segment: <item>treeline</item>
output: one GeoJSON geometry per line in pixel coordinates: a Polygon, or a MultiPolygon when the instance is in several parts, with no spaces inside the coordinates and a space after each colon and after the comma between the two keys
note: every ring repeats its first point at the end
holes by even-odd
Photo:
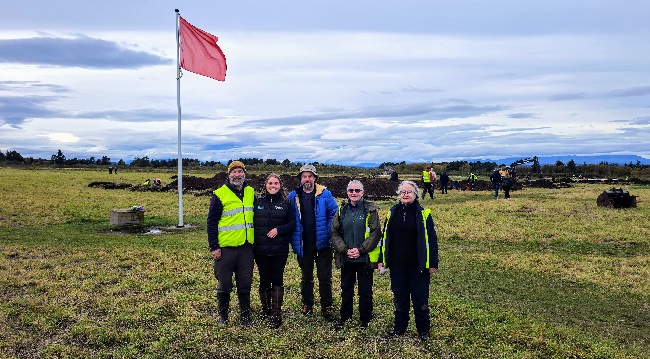
{"type": "MultiPolygon", "coordinates": [[[[499,164],[494,162],[468,161],[457,161],[437,163],[426,163],[384,162],[376,168],[362,168],[315,162],[305,163],[285,160],[250,158],[238,158],[250,170],[263,173],[277,172],[282,173],[297,172],[302,165],[311,164],[317,167],[319,174],[328,176],[335,175],[358,176],[376,176],[385,175],[394,170],[401,174],[420,174],[425,166],[430,166],[438,174],[446,171],[449,175],[460,176],[466,176],[471,172],[479,176],[489,176],[495,169],[509,164],[499,164]]],[[[545,177],[562,177],[583,176],[589,178],[629,178],[650,179],[650,166],[638,162],[620,165],[603,162],[596,164],[577,164],[574,160],[570,160],[566,163],[559,161],[552,165],[540,165],[536,159],[531,165],[520,165],[516,167],[517,176],[528,176],[532,178],[545,177]]],[[[105,155],[100,158],[92,157],[83,159],[75,158],[67,158],[60,149],[48,159],[35,159],[31,157],[24,157],[16,151],[8,151],[4,153],[0,152],[0,164],[43,166],[74,167],[84,166],[91,167],[106,167],[142,169],[170,169],[177,168],[178,159],[169,159],[165,160],[151,159],[147,156],[137,157],[128,164],[121,159],[115,162],[105,155]]],[[[204,169],[216,172],[225,171],[231,160],[224,164],[216,161],[201,161],[197,159],[183,158],[182,162],[183,168],[194,169],[204,169]]]]}

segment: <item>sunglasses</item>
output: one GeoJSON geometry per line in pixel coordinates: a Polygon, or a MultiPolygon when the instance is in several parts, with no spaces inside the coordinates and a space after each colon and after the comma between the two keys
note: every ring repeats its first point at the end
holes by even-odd
{"type": "Polygon", "coordinates": [[[359,193],[363,191],[362,189],[357,189],[359,188],[353,189],[351,188],[346,190],[348,191],[346,192],[351,193],[359,193]]]}
{"type": "Polygon", "coordinates": [[[400,194],[402,195],[406,195],[414,193],[414,191],[412,190],[404,190],[400,191],[400,194]]]}

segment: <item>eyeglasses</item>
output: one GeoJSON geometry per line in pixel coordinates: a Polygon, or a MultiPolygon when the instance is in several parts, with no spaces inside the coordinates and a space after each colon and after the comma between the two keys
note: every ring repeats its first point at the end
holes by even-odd
{"type": "Polygon", "coordinates": [[[350,193],[359,193],[363,191],[363,189],[354,188],[356,189],[354,189],[351,188],[347,189],[347,192],[350,193]]]}
{"type": "Polygon", "coordinates": [[[412,190],[401,190],[399,193],[402,195],[406,195],[414,193],[414,191],[412,190]]]}

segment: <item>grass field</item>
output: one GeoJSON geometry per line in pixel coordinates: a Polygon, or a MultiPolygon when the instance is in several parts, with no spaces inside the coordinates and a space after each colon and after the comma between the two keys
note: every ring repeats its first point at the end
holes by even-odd
{"type": "MultiPolygon", "coordinates": [[[[217,328],[215,283],[204,230],[209,198],[184,195],[184,228],[178,230],[178,194],[90,188],[86,185],[94,181],[141,183],[146,177],[158,177],[168,184],[173,173],[130,173],[126,171],[111,175],[102,171],[60,170],[32,170],[1,168],[0,177],[0,358],[122,357],[155,358],[368,357],[393,358],[650,358],[650,201],[650,187],[633,186],[623,187],[639,198],[638,209],[618,210],[596,206],[596,197],[612,185],[581,185],[561,190],[529,189],[514,192],[510,200],[494,200],[489,192],[450,192],[422,203],[432,209],[440,244],[440,269],[432,278],[430,303],[432,318],[431,340],[421,344],[411,321],[406,337],[386,340],[382,335],[391,326],[393,309],[388,276],[375,276],[375,318],[366,332],[351,325],[336,333],[318,316],[300,316],[299,269],[292,254],[286,273],[285,322],[280,330],[272,330],[258,320],[252,329],[243,329],[235,319],[226,328],[217,328]],[[110,209],[145,206],[145,228],[119,228],[109,224],[110,209]],[[145,234],[151,227],[162,230],[162,234],[145,234]]],[[[252,299],[256,319],[260,308],[255,290],[252,299]]],[[[339,287],[339,272],[334,270],[335,289],[339,287]]],[[[381,202],[383,212],[393,203],[381,202]]],[[[335,291],[335,304],[341,303],[335,291]]]]}

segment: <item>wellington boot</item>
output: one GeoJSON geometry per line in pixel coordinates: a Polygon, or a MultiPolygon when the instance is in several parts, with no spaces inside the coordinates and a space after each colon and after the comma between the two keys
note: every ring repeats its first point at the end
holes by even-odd
{"type": "Polygon", "coordinates": [[[284,293],[284,287],[276,286],[271,288],[271,317],[270,328],[275,329],[279,328],[282,323],[282,308],[284,293]]]}

